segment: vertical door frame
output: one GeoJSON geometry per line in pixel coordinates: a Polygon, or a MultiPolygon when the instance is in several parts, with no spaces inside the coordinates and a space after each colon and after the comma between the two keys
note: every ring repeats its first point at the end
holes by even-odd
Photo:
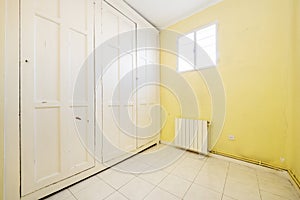
{"type": "Polygon", "coordinates": [[[19,117],[19,69],[21,60],[20,59],[20,8],[21,0],[5,0],[5,36],[6,34],[5,43],[5,63],[4,67],[5,69],[5,107],[4,114],[5,118],[4,127],[4,193],[3,198],[15,200],[20,198],[20,157],[19,140],[20,142],[19,117]]]}

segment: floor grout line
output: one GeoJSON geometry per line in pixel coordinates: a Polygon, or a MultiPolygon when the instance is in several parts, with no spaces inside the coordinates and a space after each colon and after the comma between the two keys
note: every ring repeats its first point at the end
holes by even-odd
{"type": "Polygon", "coordinates": [[[222,191],[221,195],[222,194],[221,200],[222,200],[225,194],[225,189],[226,185],[229,172],[230,166],[231,166],[231,162],[229,162],[227,168],[226,175],[223,188],[222,191]]]}
{"type": "Polygon", "coordinates": [[[260,186],[258,175],[258,173],[256,169],[255,171],[256,177],[258,188],[260,199],[262,200],[262,198],[260,186]]]}
{"type": "Polygon", "coordinates": [[[78,200],[75,195],[74,193],[73,195],[73,192],[71,190],[67,189],[76,200],[78,200]]]}

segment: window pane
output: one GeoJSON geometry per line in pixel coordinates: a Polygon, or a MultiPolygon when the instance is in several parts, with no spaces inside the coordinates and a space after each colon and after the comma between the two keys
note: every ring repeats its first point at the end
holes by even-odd
{"type": "Polygon", "coordinates": [[[191,44],[182,45],[179,50],[178,53],[180,55],[177,55],[187,60],[192,63],[194,63],[194,43],[189,43],[191,44]]]}
{"type": "Polygon", "coordinates": [[[217,62],[217,24],[213,24],[211,25],[196,31],[188,34],[182,37],[178,38],[178,65],[177,69],[181,72],[204,68],[205,67],[209,67],[216,66],[217,62]]]}
{"type": "Polygon", "coordinates": [[[179,57],[178,60],[178,66],[177,71],[182,72],[193,70],[194,70],[194,68],[192,64],[183,59],[179,57]]]}
{"type": "Polygon", "coordinates": [[[178,39],[178,65],[177,70],[181,72],[193,70],[194,66],[194,48],[195,44],[194,39],[194,33],[190,33],[178,39]]]}
{"type": "Polygon", "coordinates": [[[214,24],[202,29],[201,29],[196,32],[197,44],[197,54],[201,54],[201,49],[206,52],[209,57],[211,60],[212,61],[207,61],[207,58],[205,58],[205,54],[204,56],[202,52],[202,56],[198,55],[196,56],[197,60],[197,66],[198,68],[210,66],[215,66],[216,64],[217,55],[216,44],[216,24],[214,24]]]}
{"type": "Polygon", "coordinates": [[[205,46],[215,44],[216,43],[215,36],[215,35],[208,37],[205,39],[197,40],[197,44],[201,46],[205,46]]]}
{"type": "Polygon", "coordinates": [[[212,24],[214,25],[211,25],[205,28],[198,30],[196,33],[197,40],[204,39],[204,38],[211,37],[213,35],[215,35],[216,31],[216,24],[212,24]]]}
{"type": "Polygon", "coordinates": [[[179,47],[182,45],[190,44],[194,43],[194,33],[190,33],[190,34],[183,36],[178,39],[178,43],[179,47]]]}

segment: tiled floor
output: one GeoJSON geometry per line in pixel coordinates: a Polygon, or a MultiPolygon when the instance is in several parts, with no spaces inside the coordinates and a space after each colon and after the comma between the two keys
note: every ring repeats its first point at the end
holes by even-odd
{"type": "MultiPolygon", "coordinates": [[[[115,169],[109,169],[99,174],[50,197],[46,200],[99,200],[103,199],[110,200],[161,200],[176,200],[181,199],[190,200],[194,200],[198,199],[203,200],[300,200],[299,194],[287,177],[281,172],[256,166],[247,165],[243,165],[215,158],[205,158],[193,153],[182,151],[174,148],[170,151],[183,155],[179,159],[169,166],[165,168],[149,173],[125,173],[115,169]]],[[[124,166],[138,166],[148,170],[151,165],[151,157],[143,160],[142,155],[138,155],[121,164],[124,166]]],[[[162,152],[160,159],[168,158],[162,152]]],[[[153,157],[157,163],[160,161],[153,157]]],[[[154,151],[150,150],[144,153],[154,151]]]]}

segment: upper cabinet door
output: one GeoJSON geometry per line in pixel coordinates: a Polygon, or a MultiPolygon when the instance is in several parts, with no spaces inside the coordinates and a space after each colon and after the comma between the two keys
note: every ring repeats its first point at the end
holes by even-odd
{"type": "Polygon", "coordinates": [[[93,61],[88,58],[93,49],[93,17],[94,5],[91,0],[23,0],[21,7],[21,57],[22,61],[20,75],[21,81],[21,192],[23,196],[85,170],[94,166],[94,158],[89,153],[94,151],[94,137],[93,126],[94,122],[93,93],[94,88],[93,61]]]}

